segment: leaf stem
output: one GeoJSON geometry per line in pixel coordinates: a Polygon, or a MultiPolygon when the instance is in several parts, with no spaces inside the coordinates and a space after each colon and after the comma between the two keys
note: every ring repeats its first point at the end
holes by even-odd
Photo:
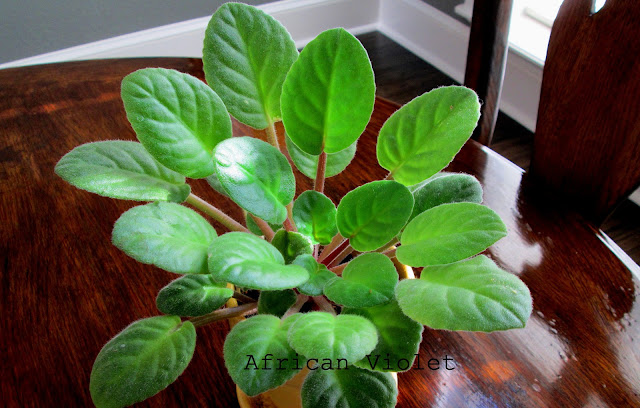
{"type": "Polygon", "coordinates": [[[299,312],[303,305],[309,300],[309,296],[303,294],[299,294],[298,293],[296,302],[288,309],[282,317],[282,320],[294,314],[299,312]]]}
{"type": "Polygon", "coordinates": [[[323,250],[317,258],[318,262],[322,261],[344,242],[345,239],[339,234],[337,234],[328,245],[323,248],[323,250]]]}
{"type": "Polygon", "coordinates": [[[321,296],[316,296],[312,297],[313,300],[316,304],[322,310],[330,313],[336,317],[336,313],[333,307],[330,302],[328,302],[324,296],[320,295],[321,296]]]}
{"type": "Polygon", "coordinates": [[[333,267],[337,266],[345,258],[355,250],[350,246],[352,245],[348,245],[326,266],[330,269],[333,267]]]}
{"type": "Polygon", "coordinates": [[[250,213],[249,212],[250,217],[251,217],[262,232],[265,237],[267,241],[271,242],[275,234],[273,230],[268,224],[268,223],[260,218],[257,217],[250,213]]]}
{"type": "Polygon", "coordinates": [[[324,186],[326,170],[327,155],[325,151],[323,150],[319,157],[314,186],[314,190],[323,193],[324,189],[324,186]]]}
{"type": "Polygon", "coordinates": [[[238,231],[250,233],[248,229],[239,223],[219,209],[192,193],[187,197],[186,202],[208,215],[219,222],[231,231],[238,231]]]}
{"type": "Polygon", "coordinates": [[[393,174],[392,172],[388,172],[390,173],[383,179],[386,180],[393,180],[393,174]]]}
{"type": "Polygon", "coordinates": [[[296,232],[298,231],[294,221],[293,220],[293,201],[286,205],[287,213],[287,218],[284,223],[284,226],[287,231],[291,231],[296,232]]]}
{"type": "Polygon", "coordinates": [[[217,321],[245,315],[253,312],[257,310],[257,302],[253,302],[239,306],[230,308],[221,309],[205,315],[196,317],[190,319],[191,322],[196,328],[201,327],[210,323],[217,321]]]}
{"type": "Polygon", "coordinates": [[[241,301],[245,303],[249,303],[256,302],[256,300],[240,292],[236,292],[238,291],[234,292],[233,297],[234,298],[241,301]]]}
{"type": "Polygon", "coordinates": [[[267,138],[269,143],[280,150],[282,150],[280,148],[276,130],[275,127],[275,123],[269,119],[269,123],[266,129],[267,138]]]}
{"type": "Polygon", "coordinates": [[[397,244],[399,241],[400,240],[396,237],[393,239],[388,243],[382,247],[376,250],[376,252],[384,253],[386,251],[397,244]]]}
{"type": "Polygon", "coordinates": [[[381,253],[384,255],[389,256],[387,257],[392,258],[396,257],[396,249],[397,248],[393,247],[381,253]]]}
{"type": "Polygon", "coordinates": [[[412,268],[411,267],[401,263],[396,257],[392,257],[391,260],[395,266],[397,271],[399,275],[400,280],[407,279],[415,279],[415,275],[412,268]]]}

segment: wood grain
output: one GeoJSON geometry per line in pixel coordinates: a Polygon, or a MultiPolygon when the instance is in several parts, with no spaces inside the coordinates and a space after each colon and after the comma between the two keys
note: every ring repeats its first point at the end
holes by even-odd
{"type": "MultiPolygon", "coordinates": [[[[158,314],[154,304],[157,291],[176,276],[130,259],[109,242],[113,223],[124,211],[137,203],[102,198],[69,186],[52,172],[58,158],[80,143],[109,139],[135,139],[118,96],[121,77],[138,68],[156,66],[176,69],[202,77],[200,61],[189,59],[134,59],[66,63],[0,71],[0,144],[1,290],[0,356],[3,362],[0,394],[7,407],[91,406],[88,385],[92,363],[102,345],[133,320],[158,314]]],[[[623,262],[607,247],[608,242],[583,218],[573,212],[559,209],[540,197],[540,189],[513,164],[471,140],[448,169],[477,175],[485,187],[485,203],[500,214],[510,233],[487,253],[501,266],[520,277],[531,287],[535,311],[526,329],[489,334],[426,330],[420,350],[422,369],[401,374],[398,407],[461,407],[474,406],[515,407],[640,406],[639,325],[637,265],[623,262]],[[428,370],[428,359],[439,359],[441,370],[428,370]],[[450,358],[451,371],[444,368],[444,357],[450,358]]],[[[219,323],[199,329],[194,361],[171,387],[138,406],[169,407],[236,407],[235,388],[225,370],[220,351],[228,325],[219,323]]],[[[386,176],[375,160],[375,140],[382,123],[398,106],[379,98],[371,122],[360,141],[354,162],[340,175],[327,180],[325,191],[335,202],[356,185],[386,176]]],[[[191,183],[196,194],[239,217],[230,202],[200,181],[191,183]]],[[[311,187],[311,180],[297,173],[298,192],[311,187]]],[[[235,123],[235,134],[258,133],[235,123]]]]}
{"type": "Polygon", "coordinates": [[[592,0],[571,0],[563,3],[552,30],[543,77],[531,171],[539,182],[549,186],[556,198],[560,195],[571,207],[575,208],[595,223],[600,224],[611,211],[640,184],[640,104],[638,98],[640,89],[640,2],[633,0],[609,0],[597,14],[591,14],[592,0]]]}

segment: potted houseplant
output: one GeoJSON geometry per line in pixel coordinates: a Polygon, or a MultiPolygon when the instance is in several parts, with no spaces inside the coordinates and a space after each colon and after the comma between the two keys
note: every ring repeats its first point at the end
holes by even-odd
{"type": "Polygon", "coordinates": [[[162,315],[134,322],[108,342],[98,354],[91,373],[90,392],[98,407],[122,407],[141,401],[164,389],[182,373],[193,355],[197,327],[227,318],[235,321],[223,348],[225,364],[242,400],[274,390],[296,377],[303,407],[328,407],[347,402],[349,407],[395,406],[398,386],[390,373],[411,369],[425,326],[439,329],[489,332],[524,327],[531,312],[531,296],[524,283],[479,253],[507,234],[499,215],[482,205],[482,189],[473,176],[441,172],[468,139],[479,118],[479,100],[472,90],[456,86],[439,88],[414,99],[389,118],[378,134],[377,161],[390,172],[388,178],[361,185],[344,196],[337,206],[323,193],[325,179],[343,171],[355,155],[357,140],[371,117],[375,95],[374,75],[366,52],[356,38],[341,28],[324,31],[299,54],[288,32],[280,23],[254,7],[228,2],[215,12],[206,31],[203,62],[207,83],[176,71],[157,68],[138,70],[122,80],[122,97],[127,115],[140,142],[108,141],[80,145],[59,160],[55,172],[76,187],[113,198],[151,202],[128,210],[114,223],[113,243],[134,259],[183,275],[159,291],[156,304],[162,315]],[[185,178],[206,178],[214,189],[230,198],[247,213],[244,225],[191,193],[185,178]],[[252,137],[232,137],[230,115],[246,125],[266,131],[269,143],[252,137]],[[284,150],[302,173],[314,180],[314,189],[295,196],[295,177],[284,150]],[[181,204],[188,203],[226,226],[231,231],[220,235],[201,215],[181,204]],[[283,120],[287,143],[279,145],[274,123],[283,120]],[[419,279],[413,279],[405,265],[424,268],[419,279]]]}

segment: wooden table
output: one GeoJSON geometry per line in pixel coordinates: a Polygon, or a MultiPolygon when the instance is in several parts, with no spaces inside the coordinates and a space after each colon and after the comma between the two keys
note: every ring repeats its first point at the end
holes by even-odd
{"type": "MultiPolygon", "coordinates": [[[[92,362],[103,344],[133,320],[158,314],[154,301],[157,291],[176,276],[134,261],[109,243],[113,224],[124,211],[137,203],[103,198],[71,187],[53,173],[54,164],[67,152],[81,143],[109,139],[135,139],[120,101],[120,81],[129,71],[150,66],[173,68],[202,77],[200,60],[167,58],[79,62],[0,70],[0,146],[1,288],[2,316],[0,331],[2,371],[0,393],[4,407],[91,406],[88,385],[92,362]]],[[[441,361],[440,370],[414,370],[400,375],[399,407],[617,407],[640,406],[638,267],[617,251],[608,238],[568,210],[558,209],[554,200],[528,183],[521,170],[490,150],[470,141],[448,169],[476,175],[485,187],[485,203],[501,215],[510,233],[488,252],[498,264],[525,280],[533,295],[535,309],[526,329],[490,334],[425,330],[420,352],[421,366],[434,357],[441,361]]],[[[194,360],[177,382],[140,406],[236,407],[234,387],[225,369],[221,353],[227,323],[219,323],[199,329],[194,360]]],[[[356,184],[384,177],[386,172],[376,165],[374,141],[382,122],[397,108],[394,104],[378,99],[372,121],[360,141],[356,158],[343,174],[327,181],[327,192],[335,202],[356,184]]],[[[193,182],[193,192],[223,208],[230,205],[201,181],[193,182]]],[[[311,182],[298,174],[298,191],[309,188],[311,182]]],[[[235,125],[236,134],[250,131],[235,125]]]]}

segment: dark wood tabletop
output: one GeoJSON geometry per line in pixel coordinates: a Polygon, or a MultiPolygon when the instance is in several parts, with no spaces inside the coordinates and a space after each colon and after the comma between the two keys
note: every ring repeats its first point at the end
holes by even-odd
{"type": "MultiPolygon", "coordinates": [[[[120,96],[120,81],[125,75],[139,68],[157,66],[177,69],[203,78],[200,59],[164,58],[89,61],[0,70],[0,248],[1,298],[0,349],[2,365],[1,405],[12,407],[63,407],[90,406],[89,377],[94,358],[105,342],[134,320],[159,314],[154,304],[157,291],[177,276],[134,261],[110,243],[113,222],[127,209],[139,203],[104,198],[73,188],[54,174],[54,164],[70,149],[82,143],[110,139],[135,140],[135,135],[126,119],[120,96]]],[[[607,237],[570,210],[559,209],[555,200],[529,181],[519,168],[490,150],[470,140],[448,169],[470,173],[483,182],[485,203],[501,215],[510,234],[487,252],[504,269],[518,275],[531,289],[535,309],[525,329],[490,334],[425,330],[419,356],[422,368],[399,375],[398,407],[640,407],[640,344],[639,269],[607,237]],[[440,360],[439,370],[430,370],[426,364],[431,358],[440,360]]],[[[237,407],[235,388],[224,366],[221,351],[228,324],[220,322],[199,329],[194,361],[172,386],[139,406],[237,407]]],[[[398,106],[379,98],[371,122],[358,145],[356,158],[343,174],[327,180],[326,193],[335,201],[355,186],[387,175],[375,160],[375,141],[381,124],[398,106]]],[[[203,180],[192,182],[193,192],[222,208],[233,208],[228,200],[212,191],[203,180]]],[[[311,181],[297,174],[298,192],[311,187],[311,181]]],[[[253,131],[235,124],[236,135],[253,131]]],[[[220,234],[224,227],[214,224],[220,234]]]]}

